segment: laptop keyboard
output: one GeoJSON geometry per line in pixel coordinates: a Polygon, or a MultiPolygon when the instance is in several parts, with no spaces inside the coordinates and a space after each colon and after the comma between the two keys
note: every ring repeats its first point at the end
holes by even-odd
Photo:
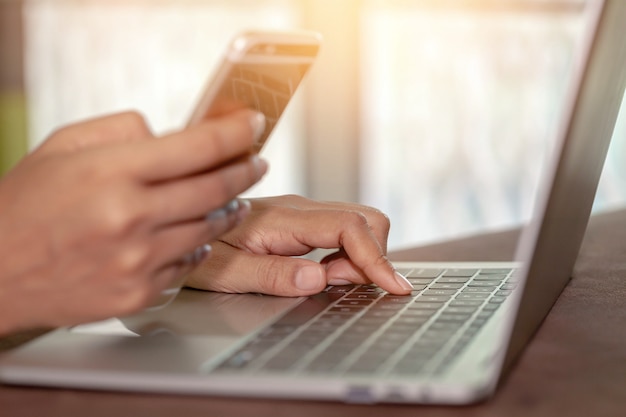
{"type": "Polygon", "coordinates": [[[390,294],[374,285],[335,286],[316,296],[308,298],[277,321],[261,331],[217,366],[212,372],[237,372],[270,373],[274,372],[352,374],[358,375],[373,374],[405,375],[410,376],[443,372],[462,351],[518,285],[513,269],[409,269],[399,271],[414,285],[412,295],[401,296],[390,294]]]}

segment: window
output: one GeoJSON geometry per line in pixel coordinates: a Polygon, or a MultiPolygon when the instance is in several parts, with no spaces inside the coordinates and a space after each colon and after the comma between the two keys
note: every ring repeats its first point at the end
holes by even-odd
{"type": "MultiPolygon", "coordinates": [[[[164,133],[184,125],[226,43],[237,31],[251,26],[271,28],[300,27],[299,10],[286,1],[227,1],[132,0],[124,1],[98,0],[31,0],[26,3],[25,14],[27,35],[27,91],[29,104],[31,145],[35,145],[46,137],[53,129],[62,124],[107,113],[135,109],[142,112],[156,133],[164,133]]],[[[302,193],[303,172],[301,168],[299,147],[302,142],[302,104],[296,101],[268,147],[266,157],[274,162],[268,178],[255,190],[255,194],[302,193]]]]}
{"type": "MultiPolygon", "coordinates": [[[[300,27],[322,31],[325,41],[319,61],[264,152],[272,167],[268,177],[247,196],[296,193],[319,199],[356,201],[383,209],[392,218],[391,249],[460,235],[515,226],[528,219],[541,168],[547,156],[562,106],[585,17],[584,0],[503,0],[495,2],[453,0],[256,0],[205,1],[193,0],[29,0],[25,8],[27,76],[31,137],[33,146],[58,125],[81,118],[131,108],[140,109],[159,134],[182,126],[227,40],[240,29],[251,27],[279,28],[300,27]]],[[[626,200],[625,136],[626,123],[621,115],[615,133],[596,202],[596,211],[624,204],[626,200]]]]}

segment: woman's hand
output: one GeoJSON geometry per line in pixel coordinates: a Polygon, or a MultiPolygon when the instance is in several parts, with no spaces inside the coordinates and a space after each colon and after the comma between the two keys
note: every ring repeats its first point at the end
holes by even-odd
{"type": "Polygon", "coordinates": [[[264,127],[264,118],[251,111],[240,111],[161,138],[154,138],[143,119],[135,113],[125,113],[79,123],[57,131],[39,148],[22,160],[0,183],[0,334],[31,327],[68,325],[136,312],[146,306],[165,288],[195,267],[205,253],[206,243],[218,237],[243,219],[249,211],[249,205],[233,202],[237,195],[258,181],[266,171],[266,163],[248,152],[264,127]]]}
{"type": "Polygon", "coordinates": [[[386,257],[386,244],[390,225],[387,217],[378,210],[355,204],[318,202],[296,196],[277,197],[251,200],[252,212],[241,224],[212,243],[213,251],[210,259],[202,263],[189,274],[186,284],[194,288],[235,293],[255,292],[287,296],[298,296],[309,295],[322,291],[328,284],[337,285],[352,283],[375,283],[387,291],[397,294],[408,294],[411,290],[411,285],[406,279],[396,272],[386,257]],[[317,248],[338,249],[319,263],[294,256],[304,255],[317,248]]]}

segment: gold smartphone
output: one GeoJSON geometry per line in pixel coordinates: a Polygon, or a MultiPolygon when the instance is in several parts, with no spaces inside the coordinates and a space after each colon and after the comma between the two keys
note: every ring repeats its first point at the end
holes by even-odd
{"type": "Polygon", "coordinates": [[[206,118],[217,116],[242,108],[250,108],[263,113],[266,118],[266,129],[254,146],[254,151],[260,151],[282,115],[290,100],[310,68],[318,54],[322,38],[319,33],[308,31],[248,31],[239,34],[231,42],[224,55],[222,60],[190,118],[187,126],[191,126],[206,118]]]}

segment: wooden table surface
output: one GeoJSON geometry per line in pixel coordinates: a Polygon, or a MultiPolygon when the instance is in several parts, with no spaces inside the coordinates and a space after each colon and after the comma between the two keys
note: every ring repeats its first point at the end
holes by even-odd
{"type": "MultiPolygon", "coordinates": [[[[493,398],[478,405],[462,407],[440,407],[385,405],[351,405],[329,402],[291,401],[141,394],[0,386],[0,417],[37,416],[137,416],[252,416],[256,417],[305,416],[341,417],[358,416],[524,416],[626,416],[626,209],[594,216],[591,221],[572,279],[535,337],[493,398]]],[[[396,252],[391,257],[396,260],[508,260],[512,258],[517,233],[512,231],[479,236],[396,252]]],[[[31,337],[32,333],[0,339],[0,350],[7,350],[31,337]]]]}

